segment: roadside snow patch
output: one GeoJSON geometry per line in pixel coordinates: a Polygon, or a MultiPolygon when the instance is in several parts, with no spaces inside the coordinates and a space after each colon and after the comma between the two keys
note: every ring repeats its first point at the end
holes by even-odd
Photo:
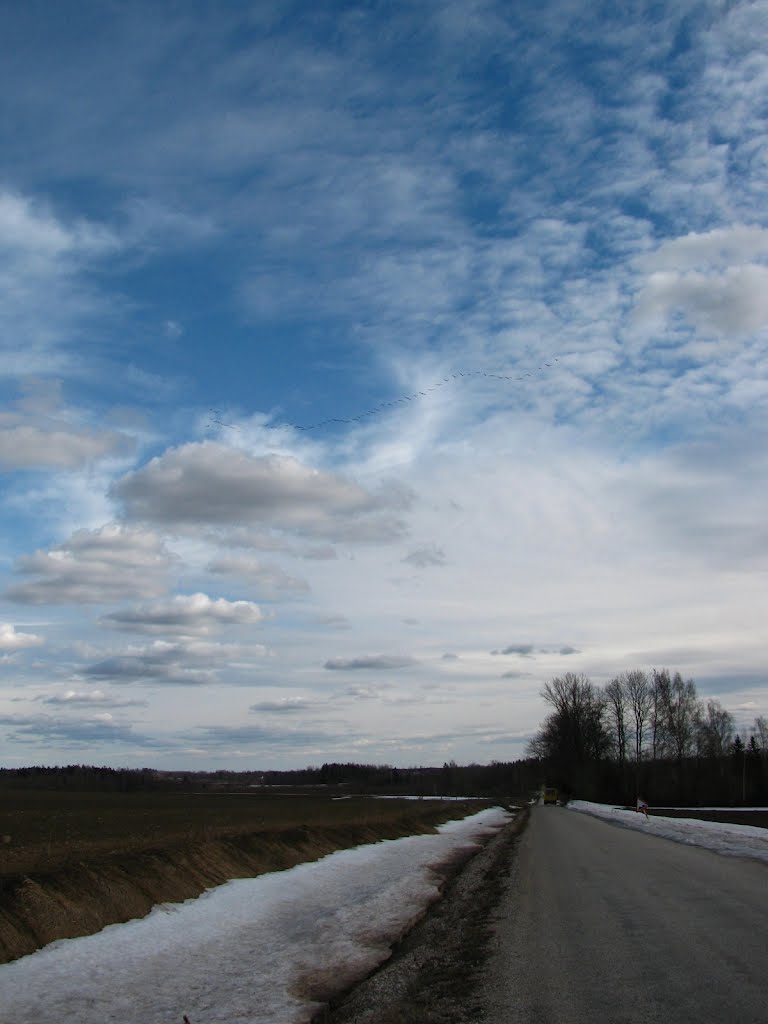
{"type": "Polygon", "coordinates": [[[464,819],[440,826],[438,833],[381,842],[344,851],[284,871],[230,882],[184,903],[157,907],[147,918],[110,926],[96,935],[56,942],[36,953],[0,967],[3,1024],[59,1024],[63,1021],[91,1024],[138,1021],[142,1024],[180,1024],[185,1012],[193,1024],[303,1024],[331,990],[346,987],[388,958],[392,946],[439,894],[440,878],[435,869],[463,849],[471,848],[507,824],[511,815],[499,808],[490,808],[464,819]]]}
{"type": "Polygon", "coordinates": [[[577,800],[569,802],[568,809],[599,817],[621,826],[646,832],[681,843],[703,847],[724,855],[749,858],[768,862],[768,830],[755,826],[666,817],[652,813],[647,821],[643,814],[620,807],[577,800]]]}

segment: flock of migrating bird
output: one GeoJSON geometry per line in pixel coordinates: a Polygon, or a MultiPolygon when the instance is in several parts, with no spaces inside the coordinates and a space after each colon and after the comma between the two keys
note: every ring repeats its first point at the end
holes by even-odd
{"type": "MultiPolygon", "coordinates": [[[[474,377],[482,377],[503,381],[524,381],[533,376],[536,370],[528,371],[522,375],[502,374],[476,370],[454,373],[426,388],[379,404],[353,416],[345,417],[331,417],[308,424],[288,423],[284,425],[298,431],[309,431],[332,425],[351,425],[395,407],[415,402],[442,387],[453,382],[474,377]]],[[[222,427],[235,430],[240,429],[237,425],[222,421],[220,410],[210,409],[211,415],[207,427],[222,427]]],[[[551,362],[544,362],[537,368],[539,372],[543,372],[559,361],[559,357],[551,357],[551,362]]]]}

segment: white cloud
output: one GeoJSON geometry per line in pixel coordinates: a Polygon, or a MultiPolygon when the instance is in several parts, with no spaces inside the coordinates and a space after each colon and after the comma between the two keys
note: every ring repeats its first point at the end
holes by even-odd
{"type": "Polygon", "coordinates": [[[417,568],[424,568],[434,566],[441,566],[446,564],[446,557],[445,552],[442,548],[435,544],[427,544],[415,549],[402,559],[403,562],[411,565],[417,568]]]}
{"type": "Polygon", "coordinates": [[[258,526],[244,526],[234,525],[213,528],[205,533],[205,537],[212,545],[236,548],[243,548],[274,552],[295,553],[295,547],[289,539],[272,531],[268,528],[262,528],[258,526]]]}
{"type": "Polygon", "coordinates": [[[16,563],[16,573],[37,578],[10,587],[6,592],[7,598],[24,604],[104,603],[129,598],[158,596],[168,589],[167,579],[173,560],[160,538],[154,532],[113,524],[94,530],[78,530],[65,542],[47,551],[40,550],[31,555],[23,556],[16,563]]]}
{"type": "MultiPolygon", "coordinates": [[[[123,203],[123,212],[128,220],[123,229],[127,244],[136,247],[154,246],[161,243],[166,247],[189,246],[208,240],[216,231],[215,219],[207,212],[191,212],[145,196],[132,196],[123,203]]],[[[168,338],[176,339],[184,333],[184,327],[175,319],[167,319],[163,325],[164,332],[168,338]]]]}
{"type": "Polygon", "coordinates": [[[0,715],[0,724],[9,728],[8,738],[21,744],[39,745],[40,755],[45,760],[47,751],[53,747],[74,750],[93,749],[105,742],[111,751],[115,744],[128,744],[133,747],[151,748],[159,745],[149,737],[134,732],[131,726],[114,721],[111,717],[98,713],[90,717],[77,719],[71,717],[61,718],[50,715],[18,716],[0,715]]]}
{"type": "Polygon", "coordinates": [[[102,456],[126,450],[127,441],[125,437],[110,431],[45,430],[33,425],[13,425],[5,426],[0,415],[0,465],[9,468],[54,468],[69,469],[81,466],[102,456]]]}
{"type": "Polygon", "coordinates": [[[122,478],[113,486],[113,496],[122,502],[129,518],[177,528],[239,525],[245,522],[267,525],[311,537],[352,541],[390,541],[402,535],[403,526],[384,499],[375,497],[356,484],[338,475],[310,468],[293,457],[251,455],[215,442],[202,442],[173,449],[154,459],[143,468],[122,478]]]}
{"type": "Polygon", "coordinates": [[[670,271],[679,273],[691,270],[705,271],[752,263],[757,257],[768,258],[768,229],[751,225],[736,225],[726,228],[717,228],[707,232],[695,232],[665,241],[651,254],[638,258],[636,265],[652,272],[670,271]]]}
{"type": "Polygon", "coordinates": [[[87,678],[113,683],[136,683],[204,686],[218,683],[223,672],[232,671],[233,663],[264,656],[265,650],[260,644],[246,647],[194,640],[186,636],[174,641],[158,640],[146,645],[132,645],[84,668],[81,673],[87,678]]]}
{"type": "Polygon", "coordinates": [[[316,615],[312,617],[311,621],[319,625],[334,629],[339,629],[346,630],[351,628],[350,620],[346,616],[336,613],[325,613],[316,615]]]}
{"type": "Polygon", "coordinates": [[[381,654],[377,655],[368,655],[349,658],[338,657],[327,660],[324,664],[324,668],[335,671],[373,670],[382,671],[412,667],[418,663],[416,659],[410,656],[381,654]]]}
{"type": "Polygon", "coordinates": [[[272,701],[262,701],[250,706],[250,711],[259,714],[290,714],[311,709],[318,706],[320,702],[316,699],[308,698],[300,696],[288,697],[272,701]]]}
{"type": "Polygon", "coordinates": [[[79,690],[69,689],[60,694],[56,694],[40,698],[41,702],[47,705],[67,706],[90,705],[103,705],[115,707],[146,706],[146,701],[124,699],[108,694],[101,690],[79,690]]]}
{"type": "Polygon", "coordinates": [[[768,324],[768,266],[748,265],[729,268],[720,274],[657,272],[652,274],[637,299],[636,316],[641,321],[663,320],[680,312],[695,326],[728,337],[752,334],[768,324]]]}
{"type": "Polygon", "coordinates": [[[534,650],[534,646],[529,643],[519,643],[506,646],[500,650],[492,650],[491,655],[514,655],[525,658],[533,656],[534,650]]]}
{"type": "Polygon", "coordinates": [[[183,335],[184,331],[183,327],[176,321],[171,320],[166,320],[163,324],[163,332],[167,338],[174,340],[178,339],[183,335]]]}
{"type": "Polygon", "coordinates": [[[136,608],[117,611],[102,617],[101,622],[126,631],[150,634],[161,633],[175,633],[187,635],[204,635],[223,626],[256,625],[264,619],[258,606],[252,602],[243,600],[231,601],[224,598],[213,599],[202,592],[189,595],[177,595],[168,601],[136,608]]]}
{"type": "Polygon", "coordinates": [[[0,651],[11,652],[23,649],[42,645],[44,642],[43,638],[33,634],[18,632],[12,624],[0,622],[0,651]]]}
{"type": "Polygon", "coordinates": [[[635,264],[647,277],[636,299],[634,318],[640,324],[663,324],[675,316],[682,316],[693,326],[722,336],[745,335],[758,331],[768,323],[768,230],[754,225],[735,224],[729,227],[720,227],[704,232],[695,232],[665,241],[654,250],[636,259],[635,264]]]}
{"type": "Polygon", "coordinates": [[[626,496],[637,522],[653,532],[658,549],[706,564],[728,566],[736,573],[766,566],[768,531],[762,512],[766,498],[765,482],[768,477],[768,445],[764,428],[755,424],[747,439],[742,432],[724,428],[697,440],[670,446],[667,452],[639,460],[626,480],[626,496]]]}
{"type": "Polygon", "coordinates": [[[96,290],[86,284],[85,274],[89,267],[119,249],[119,240],[108,228],[79,218],[67,223],[44,205],[16,192],[0,189],[0,290],[4,296],[0,316],[0,329],[7,342],[0,355],[0,377],[75,372],[76,368],[68,352],[73,331],[86,319],[104,310],[96,290]]]}
{"type": "Polygon", "coordinates": [[[33,261],[47,261],[68,253],[99,253],[113,249],[117,244],[116,238],[108,229],[79,219],[67,227],[43,206],[22,195],[7,190],[0,192],[0,247],[8,253],[20,255],[33,261]]]}
{"type": "Polygon", "coordinates": [[[311,756],[328,754],[328,750],[349,751],[348,737],[319,729],[285,729],[257,724],[240,725],[211,725],[199,726],[188,735],[191,742],[211,748],[217,752],[226,751],[229,756],[236,755],[245,750],[249,753],[248,763],[252,762],[254,755],[257,751],[261,757],[268,756],[271,762],[273,755],[281,750],[289,753],[298,749],[311,756]]]}
{"type": "Polygon", "coordinates": [[[355,701],[382,701],[387,697],[391,687],[387,684],[375,686],[352,686],[345,689],[342,694],[342,698],[351,698],[355,701]]]}
{"type": "Polygon", "coordinates": [[[217,575],[223,575],[243,580],[257,587],[266,594],[285,593],[307,593],[310,588],[306,580],[291,576],[286,571],[275,565],[248,558],[223,557],[212,560],[207,567],[207,571],[217,575]]]}
{"type": "Polygon", "coordinates": [[[331,560],[336,560],[338,555],[335,547],[329,544],[323,544],[304,548],[298,552],[302,558],[310,560],[326,561],[331,560]]]}

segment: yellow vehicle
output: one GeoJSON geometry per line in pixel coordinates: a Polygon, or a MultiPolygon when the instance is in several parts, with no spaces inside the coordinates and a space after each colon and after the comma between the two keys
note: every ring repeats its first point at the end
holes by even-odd
{"type": "Polygon", "coordinates": [[[553,804],[556,805],[558,802],[558,789],[551,787],[545,787],[543,791],[543,805],[553,804]]]}

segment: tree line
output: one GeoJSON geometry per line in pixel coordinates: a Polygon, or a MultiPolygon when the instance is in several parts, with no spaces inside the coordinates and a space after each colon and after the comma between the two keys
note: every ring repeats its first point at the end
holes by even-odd
{"type": "Polygon", "coordinates": [[[768,720],[760,715],[743,735],[737,731],[733,716],[717,699],[700,700],[694,681],[665,669],[648,672],[637,670],[620,674],[601,687],[582,674],[567,673],[548,682],[540,693],[551,710],[528,746],[528,755],[538,760],[547,783],[579,798],[633,803],[638,795],[655,805],[721,803],[732,805],[768,802],[768,720]]]}
{"type": "Polygon", "coordinates": [[[90,791],[103,791],[126,792],[159,788],[162,781],[160,773],[148,768],[133,769],[83,764],[71,764],[62,766],[31,766],[16,768],[0,768],[0,788],[21,787],[31,789],[72,789],[90,791]]]}
{"type": "Polygon", "coordinates": [[[538,784],[539,764],[531,760],[459,766],[454,760],[439,766],[419,766],[399,768],[386,764],[364,764],[353,762],[331,762],[299,769],[172,771],[102,767],[82,764],[58,766],[32,766],[17,768],[0,768],[0,789],[29,789],[133,792],[139,790],[175,789],[184,792],[238,792],[263,790],[278,795],[286,790],[306,788],[330,795],[338,793],[436,797],[447,796],[484,796],[502,799],[533,792],[538,784]]]}

